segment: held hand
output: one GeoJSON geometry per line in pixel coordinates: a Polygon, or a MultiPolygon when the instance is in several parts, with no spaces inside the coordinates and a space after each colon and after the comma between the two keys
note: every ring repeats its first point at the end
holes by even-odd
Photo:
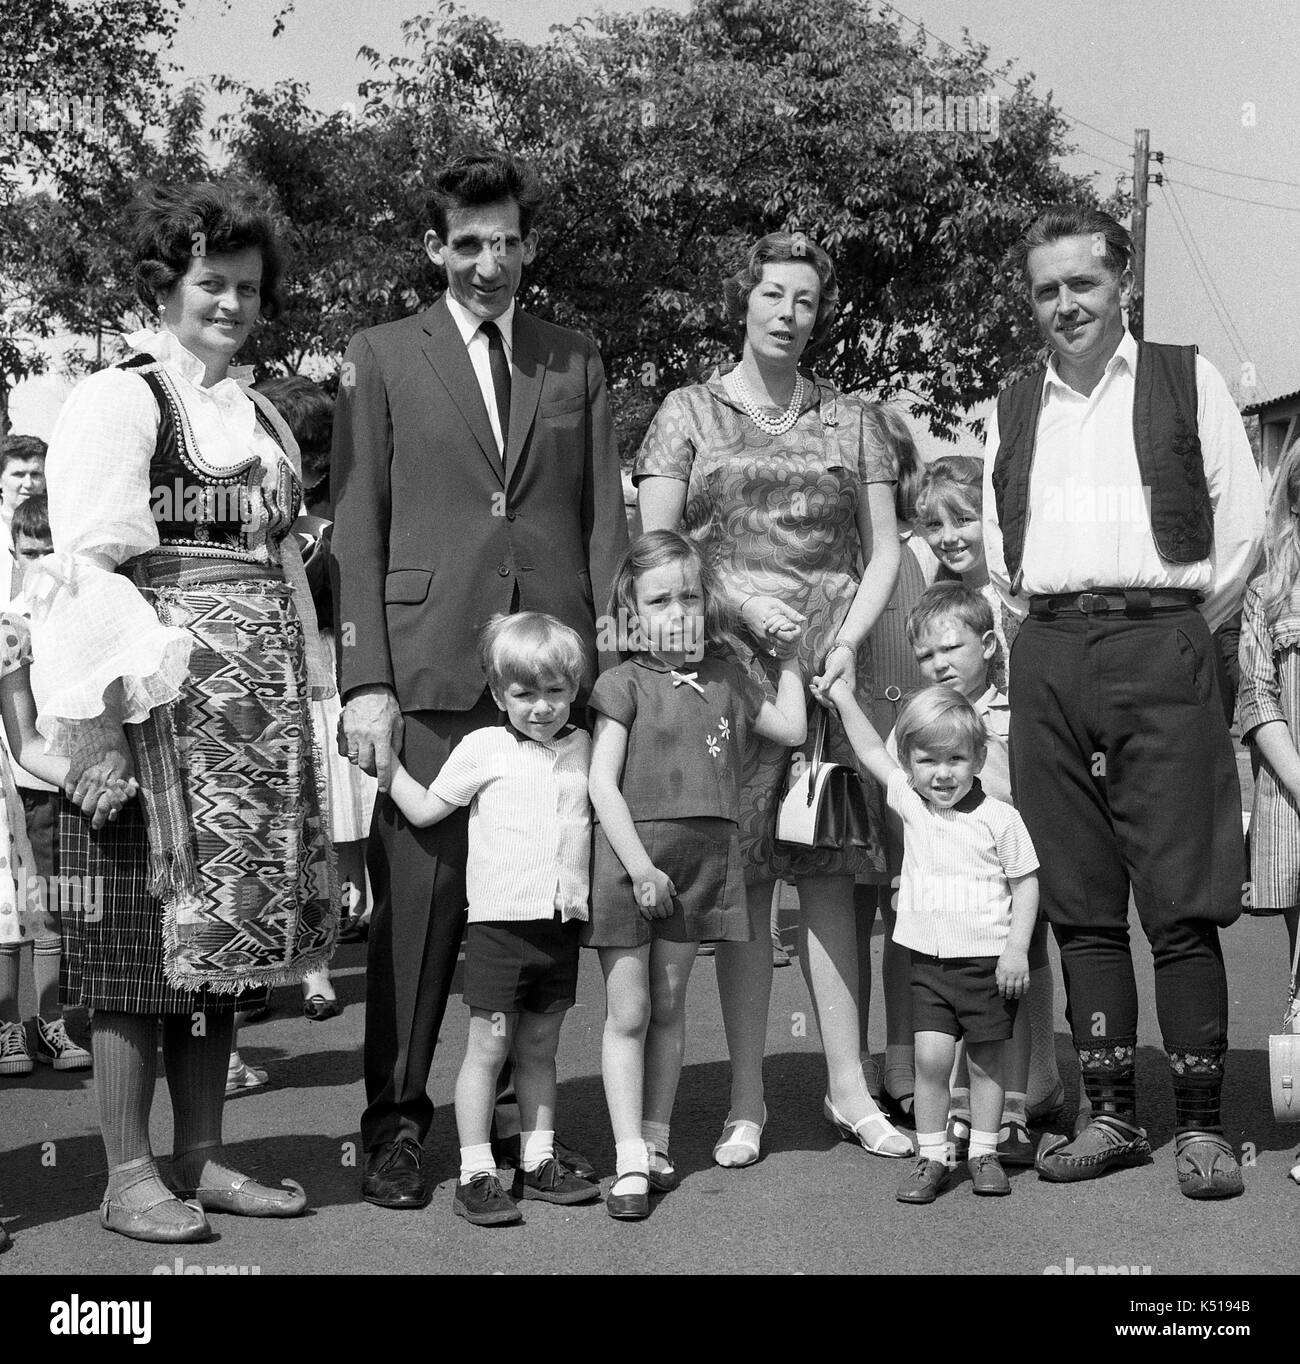
{"type": "Polygon", "coordinates": [[[775,597],[763,595],[752,595],[742,606],[741,615],[744,622],[754,636],[765,643],[769,653],[775,654],[780,647],[792,645],[800,637],[805,617],[775,597]]]}
{"type": "Polygon", "coordinates": [[[99,793],[91,816],[92,828],[97,829],[102,828],[105,823],[116,819],[126,803],[137,795],[139,790],[138,782],[133,778],[128,780],[116,779],[110,781],[99,793]]]}
{"type": "Polygon", "coordinates": [[[391,784],[394,756],[402,745],[403,721],[396,697],[389,687],[362,687],[349,695],[340,720],[339,752],[369,775],[378,777],[380,791],[387,792],[391,784]]]}
{"type": "Polygon", "coordinates": [[[1019,999],[1027,993],[1029,988],[1029,970],[1027,952],[1007,948],[998,959],[995,976],[997,988],[1000,994],[1007,999],[1019,999]]]}
{"type": "Polygon", "coordinates": [[[134,785],[132,758],[124,736],[117,740],[108,739],[91,749],[80,751],[72,756],[64,786],[65,794],[88,815],[93,814],[100,795],[109,783],[130,779],[134,785]]]}
{"type": "Polygon", "coordinates": [[[824,661],[822,673],[812,679],[811,687],[815,695],[822,691],[829,693],[836,682],[842,679],[847,686],[851,695],[856,689],[856,653],[846,646],[832,646],[824,661]]]}
{"type": "Polygon", "coordinates": [[[854,696],[854,686],[841,675],[834,678],[828,684],[823,677],[814,678],[810,684],[810,690],[815,699],[825,708],[831,710],[838,710],[846,700],[852,700],[854,696]]]}
{"type": "Polygon", "coordinates": [[[672,912],[672,898],[675,894],[675,886],[667,875],[654,866],[648,866],[645,871],[632,877],[633,891],[639,910],[643,917],[650,920],[668,918],[672,912]]]}

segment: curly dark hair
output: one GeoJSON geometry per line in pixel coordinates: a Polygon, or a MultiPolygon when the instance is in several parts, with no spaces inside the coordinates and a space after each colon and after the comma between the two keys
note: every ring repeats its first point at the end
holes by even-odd
{"type": "Polygon", "coordinates": [[[765,264],[798,261],[809,263],[818,275],[820,286],[817,317],[808,345],[813,349],[828,335],[838,303],[838,286],[833,262],[826,251],[801,233],[773,232],[761,238],[750,248],[740,269],[723,283],[726,319],[734,326],[743,327],[751,292],[761,282],[765,264]]]}
{"type": "Polygon", "coordinates": [[[442,169],[434,180],[427,210],[433,229],[442,240],[447,240],[447,213],[453,209],[486,205],[510,199],[518,205],[521,237],[528,237],[534,218],[544,201],[545,193],[536,173],[522,161],[503,153],[494,152],[461,156],[442,169]]]}
{"type": "Polygon", "coordinates": [[[253,248],[260,251],[263,268],[260,313],[267,320],[276,318],[284,306],[280,288],[284,267],[284,251],[271,215],[249,187],[234,183],[197,182],[175,185],[145,185],[133,206],[132,248],[138,297],[150,311],[158,309],[164,296],[185,274],[196,255],[229,255],[253,248]]]}

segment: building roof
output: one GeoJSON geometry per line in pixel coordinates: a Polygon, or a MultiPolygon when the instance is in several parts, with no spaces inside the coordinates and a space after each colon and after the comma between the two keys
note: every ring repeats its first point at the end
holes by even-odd
{"type": "Polygon", "coordinates": [[[1261,415],[1265,414],[1271,409],[1300,399],[1300,389],[1278,397],[1251,404],[1241,409],[1241,416],[1261,415]]]}

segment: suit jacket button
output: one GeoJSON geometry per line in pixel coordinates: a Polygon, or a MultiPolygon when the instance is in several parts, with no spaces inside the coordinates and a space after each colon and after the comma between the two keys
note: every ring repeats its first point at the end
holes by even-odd
{"type": "Polygon", "coordinates": [[[499,576],[505,577],[509,576],[510,570],[506,565],[501,565],[498,569],[499,576]]]}

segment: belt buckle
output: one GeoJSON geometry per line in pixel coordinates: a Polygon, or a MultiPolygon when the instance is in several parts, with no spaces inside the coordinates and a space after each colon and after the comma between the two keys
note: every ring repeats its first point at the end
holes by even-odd
{"type": "Polygon", "coordinates": [[[1079,594],[1076,600],[1077,609],[1085,615],[1109,613],[1110,605],[1105,595],[1094,593],[1086,592],[1079,594]]]}

